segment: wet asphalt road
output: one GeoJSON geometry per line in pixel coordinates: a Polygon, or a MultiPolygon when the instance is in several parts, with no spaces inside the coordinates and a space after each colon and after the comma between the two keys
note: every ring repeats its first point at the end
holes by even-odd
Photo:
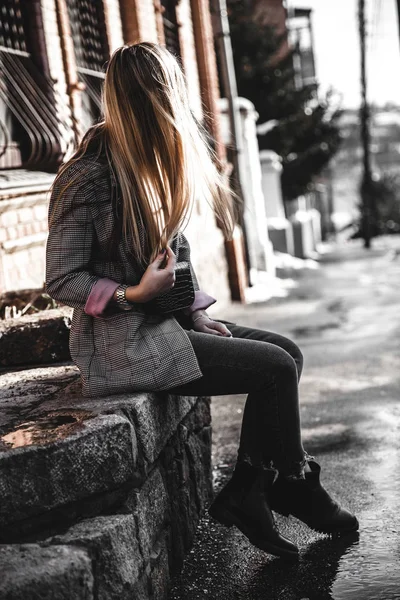
{"type": "MultiPolygon", "coordinates": [[[[300,560],[293,564],[272,557],[253,547],[237,529],[220,526],[206,515],[200,524],[194,546],[187,558],[181,575],[173,581],[170,600],[351,600],[400,600],[400,239],[392,238],[376,241],[370,253],[356,243],[331,249],[320,261],[320,268],[301,271],[288,298],[271,300],[267,303],[235,308],[216,316],[246,325],[272,330],[289,336],[299,344],[305,357],[305,368],[300,386],[302,426],[304,445],[322,466],[322,481],[331,494],[356,513],[360,522],[360,534],[335,540],[313,532],[294,518],[277,517],[279,529],[299,545],[300,560]]],[[[213,456],[216,491],[229,476],[234,465],[245,396],[221,396],[213,398],[213,456]]]]}

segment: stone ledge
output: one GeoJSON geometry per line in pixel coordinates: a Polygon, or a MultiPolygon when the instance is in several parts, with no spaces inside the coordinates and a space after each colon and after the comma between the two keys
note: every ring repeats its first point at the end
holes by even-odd
{"type": "Polygon", "coordinates": [[[31,416],[36,417],[45,411],[64,410],[85,410],[99,414],[117,414],[125,416],[135,428],[137,434],[139,458],[140,465],[146,472],[151,464],[155,461],[164,446],[183,418],[193,407],[196,403],[196,397],[180,396],[171,395],[164,392],[152,393],[117,394],[96,399],[82,397],[80,382],[75,379],[53,396],[41,403],[39,409],[32,411],[31,416]]]}
{"type": "Polygon", "coordinates": [[[0,321],[0,367],[7,367],[21,365],[32,365],[58,362],[70,359],[69,346],[69,331],[71,323],[71,309],[66,307],[61,309],[42,311],[36,315],[27,315],[17,318],[0,321]]]}
{"type": "MultiPolygon", "coordinates": [[[[145,474],[177,427],[186,414],[193,408],[197,401],[197,397],[177,396],[161,392],[155,394],[145,393],[117,394],[97,399],[82,397],[78,369],[70,364],[8,372],[0,376],[0,451],[4,436],[18,429],[18,425],[23,422],[32,422],[46,417],[67,416],[69,411],[72,418],[82,410],[94,415],[113,414],[123,416],[134,426],[137,438],[139,467],[145,474]]],[[[210,415],[200,415],[201,426],[210,423],[210,415]]]]}
{"type": "MultiPolygon", "coordinates": [[[[35,438],[38,427],[51,425],[52,414],[32,422],[32,432],[29,425],[3,437],[3,441],[28,445],[0,451],[0,527],[5,528],[34,516],[64,507],[81,500],[117,489],[134,478],[137,453],[133,428],[127,420],[117,415],[98,416],[94,414],[75,412],[75,422],[62,431],[62,425],[57,427],[61,439],[49,440],[39,438],[42,431],[37,432],[38,442],[35,438]]],[[[63,415],[55,413],[54,419],[58,422],[63,415]]],[[[57,431],[52,431],[53,435],[57,436],[57,431]]]]}
{"type": "MultiPolygon", "coordinates": [[[[87,573],[88,580],[93,577],[95,593],[91,595],[90,586],[70,594],[69,598],[100,598],[114,600],[133,597],[139,600],[166,600],[169,577],[178,571],[192,542],[197,523],[212,494],[210,404],[209,398],[180,397],[166,394],[128,394],[92,399],[82,397],[76,366],[65,364],[7,372],[0,377],[0,539],[5,545],[0,547],[14,556],[22,546],[34,554],[26,559],[28,564],[41,560],[45,571],[49,548],[68,548],[71,553],[80,551],[91,559],[92,571],[87,573]]],[[[54,595],[46,595],[49,585],[43,575],[43,595],[29,595],[29,590],[16,586],[16,596],[0,595],[0,599],[64,598],[65,583],[54,595]]],[[[75,580],[73,561],[64,573],[71,587],[75,580]]],[[[61,566],[53,575],[49,566],[48,574],[56,589],[58,573],[63,571],[61,566]]]]}

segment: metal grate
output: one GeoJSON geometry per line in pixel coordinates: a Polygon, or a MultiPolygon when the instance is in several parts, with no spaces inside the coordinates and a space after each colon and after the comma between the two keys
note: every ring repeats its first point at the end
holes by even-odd
{"type": "Polygon", "coordinates": [[[3,160],[3,167],[17,167],[24,166],[30,168],[55,169],[62,158],[62,151],[60,147],[60,133],[64,132],[66,140],[69,135],[69,124],[61,120],[55,109],[53,83],[45,78],[34,65],[29,56],[6,51],[0,51],[0,107],[3,113],[3,120],[2,125],[3,139],[0,143],[0,158],[6,155],[8,150],[14,152],[11,165],[9,160],[3,160]],[[15,154],[16,145],[19,151],[18,158],[15,154]]]}
{"type": "Polygon", "coordinates": [[[68,0],[68,13],[74,47],[79,78],[85,85],[85,90],[82,94],[83,128],[85,129],[98,119],[101,113],[101,96],[104,77],[104,66],[109,57],[109,53],[104,16],[104,9],[102,0],[68,0]]]}
{"type": "Polygon", "coordinates": [[[177,21],[176,6],[176,0],[161,0],[161,4],[163,8],[163,14],[162,12],[165,40],[165,44],[168,50],[176,56],[180,57],[181,53],[179,37],[179,26],[177,21]]]}
{"type": "Polygon", "coordinates": [[[55,169],[61,160],[60,135],[62,131],[68,139],[68,124],[61,121],[57,114],[54,101],[55,93],[53,82],[47,79],[35,65],[32,59],[27,42],[30,24],[28,17],[31,0],[1,0],[0,7],[0,169],[27,167],[28,168],[55,169]]]}
{"type": "Polygon", "coordinates": [[[19,52],[27,52],[26,38],[24,30],[22,13],[20,0],[2,0],[0,7],[0,48],[3,49],[13,50],[19,52]]]}
{"type": "Polygon", "coordinates": [[[96,73],[104,73],[104,63],[108,60],[109,53],[105,25],[103,4],[102,0],[68,0],[68,13],[73,40],[78,70],[89,71],[96,73]]]}

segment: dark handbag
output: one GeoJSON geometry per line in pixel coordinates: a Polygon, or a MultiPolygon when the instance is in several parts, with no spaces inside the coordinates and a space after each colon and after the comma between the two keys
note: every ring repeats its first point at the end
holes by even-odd
{"type": "Polygon", "coordinates": [[[182,261],[175,264],[175,284],[171,289],[147,303],[146,304],[146,310],[155,313],[169,313],[181,310],[187,308],[193,304],[195,298],[195,294],[190,266],[190,262],[182,261]]]}

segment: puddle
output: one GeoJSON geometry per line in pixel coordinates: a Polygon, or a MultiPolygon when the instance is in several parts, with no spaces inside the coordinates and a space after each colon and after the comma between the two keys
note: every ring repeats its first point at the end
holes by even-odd
{"type": "Polygon", "coordinates": [[[374,420],[376,432],[383,428],[386,442],[372,452],[369,463],[366,468],[366,474],[371,484],[374,499],[373,506],[360,514],[360,539],[357,545],[353,546],[340,562],[336,578],[332,588],[332,599],[339,600],[400,600],[400,526],[399,522],[400,504],[400,459],[398,445],[398,435],[400,427],[400,416],[395,408],[377,407],[374,412],[374,420]]]}
{"type": "Polygon", "coordinates": [[[0,436],[0,449],[3,450],[34,445],[45,445],[65,438],[75,433],[83,428],[85,421],[95,417],[96,414],[88,411],[80,410],[71,411],[52,412],[35,420],[20,423],[18,427],[0,436]]]}

